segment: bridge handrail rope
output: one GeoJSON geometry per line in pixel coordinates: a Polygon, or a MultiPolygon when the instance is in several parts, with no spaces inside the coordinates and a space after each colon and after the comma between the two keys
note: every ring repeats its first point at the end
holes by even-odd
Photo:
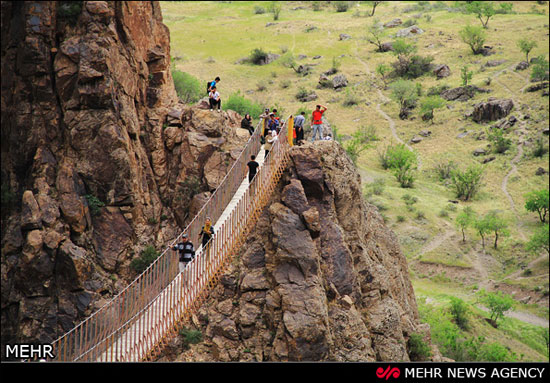
{"type": "Polygon", "coordinates": [[[250,220],[255,221],[280,177],[288,159],[288,149],[293,142],[285,139],[288,125],[292,129],[293,116],[283,122],[279,136],[254,179],[221,227],[216,227],[215,235],[204,248],[199,249],[194,260],[188,264],[183,272],[179,272],[177,252],[170,250],[185,232],[193,242],[198,244],[198,236],[206,217],[210,217],[216,223],[247,175],[247,161],[252,154],[258,154],[261,147],[260,138],[267,122],[262,118],[246,145],[216,190],[193,219],[149,267],[109,302],[74,328],[53,342],[56,357],[58,361],[139,360],[150,355],[167,335],[175,335],[175,329],[185,316],[190,314],[206,296],[208,289],[214,287],[237,245],[242,244],[243,237],[250,228],[250,220]],[[147,331],[143,339],[133,339],[147,331]]]}

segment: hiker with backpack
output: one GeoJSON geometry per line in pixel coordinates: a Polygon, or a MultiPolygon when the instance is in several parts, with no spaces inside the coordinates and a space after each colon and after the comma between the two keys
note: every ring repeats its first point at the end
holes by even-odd
{"type": "Polygon", "coordinates": [[[209,94],[209,98],[210,108],[211,111],[217,107],[218,112],[221,112],[221,99],[219,94],[217,91],[216,87],[214,86],[211,90],[209,94]]]}
{"type": "Polygon", "coordinates": [[[216,77],[215,80],[207,82],[207,94],[209,94],[212,89],[218,85],[216,84],[220,82],[220,77],[216,77]]]}

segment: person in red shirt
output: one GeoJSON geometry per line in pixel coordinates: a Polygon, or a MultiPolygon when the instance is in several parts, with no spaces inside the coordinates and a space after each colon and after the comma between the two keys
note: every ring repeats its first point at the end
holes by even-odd
{"type": "Polygon", "coordinates": [[[322,118],[323,114],[327,109],[326,107],[321,105],[317,105],[315,110],[312,114],[311,125],[313,129],[313,131],[312,142],[316,140],[317,132],[319,132],[320,139],[323,140],[323,133],[322,118]]]}

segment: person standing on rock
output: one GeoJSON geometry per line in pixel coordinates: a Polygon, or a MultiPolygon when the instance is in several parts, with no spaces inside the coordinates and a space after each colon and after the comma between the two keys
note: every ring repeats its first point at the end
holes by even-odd
{"type": "Polygon", "coordinates": [[[305,112],[303,111],[295,118],[294,123],[294,124],[296,139],[296,144],[300,146],[301,145],[303,144],[304,136],[304,132],[303,125],[305,121],[305,112]]]}
{"type": "Polygon", "coordinates": [[[246,129],[249,131],[250,135],[252,135],[254,131],[254,127],[252,125],[251,116],[248,114],[247,113],[241,122],[241,128],[246,129]]]}
{"type": "Polygon", "coordinates": [[[211,111],[217,107],[218,112],[221,112],[221,99],[216,87],[214,86],[211,90],[209,94],[209,98],[210,108],[211,111]]]}
{"type": "Polygon", "coordinates": [[[209,217],[207,217],[204,225],[200,233],[199,232],[199,236],[202,236],[202,243],[203,251],[205,250],[208,243],[213,236],[214,234],[214,228],[209,217]]]}
{"type": "Polygon", "coordinates": [[[179,253],[179,259],[180,271],[183,271],[186,265],[193,260],[195,256],[195,252],[193,244],[189,241],[187,233],[184,233],[181,242],[177,244],[173,247],[173,250],[177,250],[179,253]]]}
{"type": "Polygon", "coordinates": [[[257,172],[257,168],[260,166],[258,162],[255,161],[256,157],[255,155],[251,155],[251,159],[247,164],[247,165],[249,169],[248,180],[249,178],[249,184],[253,182],[252,181],[257,172]]]}
{"type": "Polygon", "coordinates": [[[324,138],[323,133],[323,129],[322,120],[323,114],[327,109],[326,107],[321,105],[317,105],[315,110],[314,110],[312,114],[311,125],[313,127],[313,131],[312,142],[316,140],[317,132],[319,132],[319,136],[322,141],[324,138]]]}

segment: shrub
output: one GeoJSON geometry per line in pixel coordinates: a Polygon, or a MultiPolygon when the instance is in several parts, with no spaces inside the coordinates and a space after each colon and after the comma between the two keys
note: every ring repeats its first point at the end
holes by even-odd
{"type": "Polygon", "coordinates": [[[390,68],[386,65],[382,63],[376,67],[376,73],[379,74],[382,80],[384,85],[384,89],[388,88],[387,87],[388,74],[390,73],[390,68]]]}
{"type": "Polygon", "coordinates": [[[402,143],[388,149],[388,162],[389,168],[393,170],[394,175],[397,179],[397,180],[403,188],[409,188],[413,186],[415,175],[414,173],[416,169],[417,161],[416,154],[408,150],[402,143]]]}
{"type": "Polygon", "coordinates": [[[541,82],[549,80],[549,61],[544,59],[544,56],[540,56],[535,59],[533,64],[530,79],[534,82],[541,82]]]}
{"type": "Polygon", "coordinates": [[[92,216],[97,216],[101,211],[101,207],[105,207],[105,204],[95,196],[90,194],[85,195],[92,216]]]}
{"type": "Polygon", "coordinates": [[[264,14],[266,12],[265,8],[264,8],[260,6],[255,6],[254,9],[254,13],[257,14],[264,14]]]}
{"type": "Polygon", "coordinates": [[[467,306],[465,302],[459,298],[454,297],[450,297],[450,312],[453,317],[455,322],[459,328],[463,330],[467,330],[469,326],[468,325],[468,321],[467,314],[468,310],[467,306]]]}
{"type": "Polygon", "coordinates": [[[304,102],[306,98],[306,97],[311,93],[304,88],[305,87],[300,87],[297,92],[295,96],[296,99],[300,101],[304,102]]]}
{"type": "Polygon", "coordinates": [[[268,8],[269,12],[273,14],[273,19],[274,21],[278,20],[282,9],[282,5],[277,1],[273,1],[269,6],[268,8]]]}
{"type": "Polygon", "coordinates": [[[3,216],[9,212],[12,208],[16,200],[16,195],[11,190],[8,183],[2,183],[1,186],[1,208],[2,216],[3,216]]]}
{"type": "Polygon", "coordinates": [[[346,89],[345,94],[344,101],[343,99],[342,105],[345,107],[349,107],[360,104],[360,98],[356,92],[349,89],[346,89]]]}
{"type": "Polygon", "coordinates": [[[472,79],[473,73],[472,71],[468,71],[469,67],[466,65],[462,67],[461,72],[462,85],[465,86],[467,86],[471,79],[472,79]]]}
{"type": "Polygon", "coordinates": [[[404,222],[406,219],[406,217],[399,215],[396,217],[396,221],[399,222],[404,222]]]}
{"type": "Polygon", "coordinates": [[[412,361],[419,361],[428,360],[431,355],[431,351],[428,343],[424,341],[422,334],[412,333],[408,341],[407,345],[409,356],[412,361]]]}
{"type": "Polygon", "coordinates": [[[450,177],[451,185],[455,192],[457,198],[467,201],[472,199],[476,195],[480,188],[483,175],[483,169],[479,166],[470,166],[464,171],[457,169],[453,170],[450,177]]]}
{"type": "Polygon", "coordinates": [[[468,45],[471,49],[474,55],[481,54],[482,50],[486,38],[486,34],[483,28],[478,26],[472,26],[468,25],[462,29],[459,33],[461,40],[468,45]]]}
{"type": "Polygon", "coordinates": [[[414,25],[415,25],[416,21],[413,19],[409,19],[405,21],[402,25],[403,28],[410,27],[414,25]]]}
{"type": "Polygon", "coordinates": [[[182,337],[183,343],[183,347],[187,350],[191,344],[197,344],[201,342],[202,342],[203,338],[202,333],[198,330],[194,330],[183,327],[180,331],[180,336],[182,337]]]}
{"type": "Polygon", "coordinates": [[[439,181],[443,181],[448,179],[451,177],[451,173],[455,168],[456,170],[456,164],[452,161],[445,160],[438,163],[436,165],[434,169],[435,173],[438,175],[439,181]]]}
{"type": "Polygon", "coordinates": [[[463,238],[463,242],[465,242],[465,229],[472,225],[474,221],[475,218],[475,214],[471,207],[465,207],[463,211],[457,215],[455,222],[456,226],[460,228],[462,232],[463,238]]]}
{"type": "Polygon", "coordinates": [[[291,83],[291,81],[289,80],[284,80],[282,81],[281,81],[280,85],[282,89],[286,89],[290,87],[291,83]]]}
{"type": "Polygon", "coordinates": [[[58,18],[66,20],[70,24],[74,26],[78,20],[79,17],[82,11],[82,7],[83,1],[61,1],[57,2],[57,6],[56,13],[58,18]]]}
{"type": "Polygon", "coordinates": [[[400,107],[400,111],[399,115],[401,119],[407,118],[408,114],[408,109],[415,104],[418,97],[415,86],[411,81],[401,79],[396,81],[390,85],[391,91],[391,98],[397,102],[400,107]]]}
{"type": "Polygon", "coordinates": [[[248,113],[252,118],[257,119],[263,111],[263,106],[250,100],[241,95],[239,91],[236,92],[230,95],[227,100],[224,104],[222,108],[225,110],[233,110],[243,116],[248,113]]]}
{"type": "Polygon", "coordinates": [[[196,102],[202,98],[204,92],[204,88],[201,82],[196,78],[188,73],[177,70],[173,70],[172,75],[174,83],[174,86],[179,98],[185,103],[187,104],[196,102]]]}
{"type": "Polygon", "coordinates": [[[160,254],[161,253],[157,252],[153,246],[149,245],[143,250],[141,252],[138,258],[135,258],[131,261],[130,266],[136,273],[140,274],[147,269],[147,267],[157,259],[160,254]]]}
{"type": "Polygon", "coordinates": [[[260,48],[255,48],[251,53],[248,59],[248,63],[249,62],[256,65],[262,65],[267,60],[268,54],[267,52],[260,48]]]}
{"type": "Polygon", "coordinates": [[[429,88],[427,92],[427,96],[432,96],[439,95],[444,91],[450,88],[447,84],[441,84],[429,88]]]}
{"type": "Polygon", "coordinates": [[[347,12],[350,6],[350,5],[349,1],[334,1],[333,4],[337,12],[347,12]]]}
{"type": "Polygon", "coordinates": [[[538,157],[538,158],[542,157],[548,152],[548,148],[546,148],[545,143],[545,139],[544,141],[543,137],[538,137],[536,140],[535,138],[534,147],[531,153],[532,157],[538,157]]]}
{"type": "Polygon", "coordinates": [[[500,154],[504,153],[510,148],[512,141],[504,136],[504,131],[501,129],[493,129],[487,132],[488,139],[492,144],[492,149],[495,153],[500,154]]]}
{"type": "Polygon", "coordinates": [[[267,85],[265,81],[262,80],[256,84],[256,87],[257,91],[261,92],[266,90],[267,89],[267,85]]]}
{"type": "Polygon", "coordinates": [[[312,7],[313,11],[320,11],[322,7],[323,1],[313,1],[312,3],[312,7]]]}
{"type": "Polygon", "coordinates": [[[372,191],[375,195],[382,195],[385,187],[385,182],[383,178],[378,178],[374,180],[373,183],[369,185],[371,187],[372,191]]]}

